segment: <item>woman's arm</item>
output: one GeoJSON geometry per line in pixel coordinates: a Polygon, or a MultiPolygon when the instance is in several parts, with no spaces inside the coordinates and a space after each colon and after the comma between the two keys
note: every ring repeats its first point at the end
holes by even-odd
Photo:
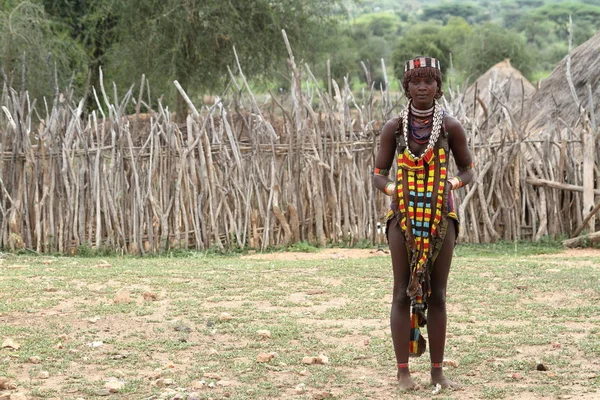
{"type": "Polygon", "coordinates": [[[389,178],[389,173],[393,164],[396,148],[396,137],[395,135],[398,124],[398,118],[391,118],[385,125],[382,130],[380,137],[380,146],[375,161],[375,168],[373,178],[374,186],[379,190],[389,196],[396,194],[395,180],[389,178]]]}
{"type": "Polygon", "coordinates": [[[473,161],[472,156],[468,147],[466,135],[464,129],[460,123],[456,118],[449,116],[445,118],[445,124],[449,140],[449,145],[458,168],[458,172],[456,176],[452,177],[448,180],[452,185],[452,191],[470,183],[474,178],[473,161]]]}

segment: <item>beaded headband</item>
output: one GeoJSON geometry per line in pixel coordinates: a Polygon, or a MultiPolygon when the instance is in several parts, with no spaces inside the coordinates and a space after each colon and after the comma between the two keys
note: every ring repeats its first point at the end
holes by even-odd
{"type": "Polygon", "coordinates": [[[408,61],[405,65],[405,72],[416,68],[427,67],[437,68],[435,69],[441,70],[440,62],[437,59],[429,57],[420,57],[408,61]]]}

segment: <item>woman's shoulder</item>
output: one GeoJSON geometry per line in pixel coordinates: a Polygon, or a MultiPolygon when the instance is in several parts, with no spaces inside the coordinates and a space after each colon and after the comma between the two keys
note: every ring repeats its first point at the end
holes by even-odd
{"type": "Polygon", "coordinates": [[[397,142],[396,136],[399,131],[401,120],[398,116],[396,116],[389,119],[384,125],[381,131],[380,136],[380,142],[382,147],[395,147],[397,142]]]}
{"type": "Polygon", "coordinates": [[[444,116],[443,121],[445,131],[451,134],[455,132],[462,132],[463,130],[462,124],[460,122],[457,118],[446,113],[444,116]]]}
{"type": "Polygon", "coordinates": [[[382,135],[395,135],[401,123],[401,121],[400,116],[395,116],[391,118],[390,118],[385,124],[382,130],[382,135]]]}

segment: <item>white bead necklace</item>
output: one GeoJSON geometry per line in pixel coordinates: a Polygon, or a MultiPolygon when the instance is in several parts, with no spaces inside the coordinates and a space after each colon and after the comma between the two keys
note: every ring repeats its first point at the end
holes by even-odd
{"type": "Polygon", "coordinates": [[[441,130],[443,115],[441,108],[435,101],[434,104],[434,111],[432,131],[429,141],[427,146],[420,156],[417,156],[411,152],[409,145],[408,138],[408,118],[409,110],[412,106],[412,101],[410,101],[409,106],[404,109],[402,113],[403,129],[403,133],[406,146],[406,149],[412,158],[417,161],[424,157],[430,149],[434,147],[439,137],[441,130]]]}

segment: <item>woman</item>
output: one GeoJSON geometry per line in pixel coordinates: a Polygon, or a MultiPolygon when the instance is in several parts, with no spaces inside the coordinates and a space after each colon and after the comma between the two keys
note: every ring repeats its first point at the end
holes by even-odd
{"type": "Polygon", "coordinates": [[[377,189],[392,197],[392,208],[388,215],[386,231],[392,258],[394,282],[391,316],[391,330],[398,371],[397,375],[401,388],[417,390],[418,386],[411,376],[408,367],[408,356],[419,356],[424,352],[426,344],[418,329],[427,323],[431,363],[431,384],[455,388],[460,386],[445,377],[442,368],[446,334],[446,288],[458,227],[451,191],[470,183],[474,176],[472,159],[463,127],[456,119],[446,114],[436,102],[442,95],[442,78],[439,61],[429,57],[418,57],[406,63],[403,87],[409,101],[406,109],[386,123],[380,136],[380,147],[375,161],[374,182],[377,189]],[[459,172],[451,178],[447,177],[449,152],[451,151],[459,172]],[[398,172],[396,179],[390,181],[388,174],[397,153],[398,172]]]}

